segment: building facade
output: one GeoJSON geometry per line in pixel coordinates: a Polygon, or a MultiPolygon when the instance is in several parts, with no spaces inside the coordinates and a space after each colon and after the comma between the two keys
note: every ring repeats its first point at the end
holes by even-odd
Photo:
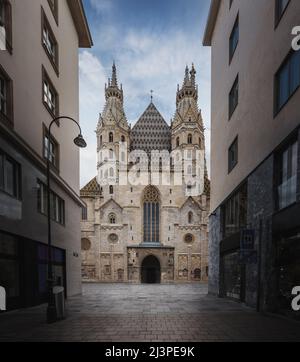
{"type": "Polygon", "coordinates": [[[187,67],[182,89],[178,87],[177,98],[177,108],[171,126],[166,123],[154,104],[152,98],[150,104],[132,129],[128,123],[123,106],[124,99],[122,86],[118,86],[115,64],[106,91],[106,103],[97,127],[98,159],[98,176],[89,182],[81,191],[82,200],[87,204],[82,221],[82,276],[84,281],[105,282],[154,283],[193,282],[207,281],[208,271],[207,253],[208,233],[207,226],[210,194],[207,173],[203,172],[203,185],[195,192],[195,185],[184,182],[174,182],[175,174],[179,177],[179,181],[183,181],[183,160],[178,161],[178,171],[167,155],[173,151],[185,154],[189,161],[187,174],[195,174],[195,151],[200,151],[204,154],[205,146],[203,120],[197,105],[198,93],[195,77],[196,73],[193,65],[191,72],[187,67]],[[163,170],[170,168],[169,181],[163,181],[163,170]],[[150,162],[156,172],[148,174],[150,162]],[[166,156],[156,156],[153,151],[160,152],[166,156]],[[133,170],[137,178],[129,176],[133,170]],[[155,177],[161,178],[158,183],[155,177]]]}
{"type": "Polygon", "coordinates": [[[1,25],[6,31],[6,50],[0,50],[0,285],[6,289],[8,309],[32,306],[44,302],[47,295],[47,250],[46,181],[46,161],[50,147],[51,179],[51,209],[54,271],[55,282],[65,286],[67,296],[81,293],[80,222],[82,203],[79,196],[79,152],[72,141],[78,134],[78,129],[69,120],[62,120],[52,128],[53,136],[50,140],[47,129],[53,118],[60,116],[69,116],[79,120],[79,90],[78,47],[91,47],[92,43],[81,0],[28,0],[18,1],[0,0],[1,25]]]}
{"type": "Polygon", "coordinates": [[[292,28],[300,24],[300,2],[292,0],[251,1],[243,0],[224,1],[212,0],[203,44],[212,48],[212,104],[211,203],[209,257],[210,268],[209,285],[210,292],[225,297],[233,298],[257,309],[291,314],[292,288],[300,284],[300,184],[299,180],[300,164],[299,134],[300,118],[300,52],[292,49],[292,28]]]}

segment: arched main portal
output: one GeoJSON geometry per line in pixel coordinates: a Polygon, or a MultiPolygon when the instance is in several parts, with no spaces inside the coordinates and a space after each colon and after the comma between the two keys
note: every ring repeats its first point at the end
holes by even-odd
{"type": "Polygon", "coordinates": [[[141,282],[144,283],[152,284],[156,284],[161,282],[161,268],[159,260],[155,257],[155,256],[151,255],[145,258],[142,263],[141,272],[141,282]]]}

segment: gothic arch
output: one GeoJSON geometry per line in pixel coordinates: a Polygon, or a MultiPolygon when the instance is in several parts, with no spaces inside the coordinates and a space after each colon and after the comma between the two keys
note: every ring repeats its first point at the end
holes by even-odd
{"type": "Polygon", "coordinates": [[[142,199],[143,209],[143,230],[144,234],[143,239],[144,243],[160,243],[160,206],[161,200],[159,191],[155,186],[150,185],[145,188],[142,199]]]}

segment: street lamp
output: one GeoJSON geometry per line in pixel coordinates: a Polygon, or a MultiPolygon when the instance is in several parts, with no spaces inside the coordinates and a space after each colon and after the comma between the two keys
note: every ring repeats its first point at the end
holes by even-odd
{"type": "Polygon", "coordinates": [[[53,119],[48,128],[47,133],[48,140],[47,155],[47,171],[46,175],[47,179],[47,215],[48,237],[48,296],[47,319],[47,323],[53,323],[57,321],[57,316],[55,303],[53,291],[54,284],[53,277],[52,252],[51,247],[52,247],[51,226],[51,219],[50,196],[51,191],[50,184],[50,151],[51,133],[51,129],[53,124],[62,119],[66,119],[70,120],[75,123],[78,127],[80,132],[78,136],[74,139],[74,143],[77,147],[82,148],[88,147],[87,146],[86,142],[83,138],[81,128],[78,122],[72,118],[67,116],[61,116],[53,119]]]}

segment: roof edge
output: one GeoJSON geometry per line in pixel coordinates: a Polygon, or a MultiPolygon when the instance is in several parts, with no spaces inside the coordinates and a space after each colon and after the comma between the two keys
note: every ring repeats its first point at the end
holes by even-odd
{"type": "Polygon", "coordinates": [[[137,121],[132,128],[133,131],[134,129],[142,119],[144,117],[148,110],[151,106],[151,105],[154,106],[154,107],[159,115],[162,119],[168,128],[171,130],[171,127],[170,126],[165,119],[161,113],[153,102],[150,102],[150,103],[142,114],[138,119],[137,121]]]}
{"type": "Polygon", "coordinates": [[[79,41],[79,47],[82,48],[90,48],[93,46],[93,42],[91,34],[83,5],[82,0],[67,0],[68,5],[71,13],[76,30],[78,35],[79,41]]]}
{"type": "Polygon", "coordinates": [[[208,17],[204,34],[203,41],[203,46],[211,46],[213,34],[215,27],[219,10],[221,2],[221,0],[211,0],[211,3],[208,17]]]}

